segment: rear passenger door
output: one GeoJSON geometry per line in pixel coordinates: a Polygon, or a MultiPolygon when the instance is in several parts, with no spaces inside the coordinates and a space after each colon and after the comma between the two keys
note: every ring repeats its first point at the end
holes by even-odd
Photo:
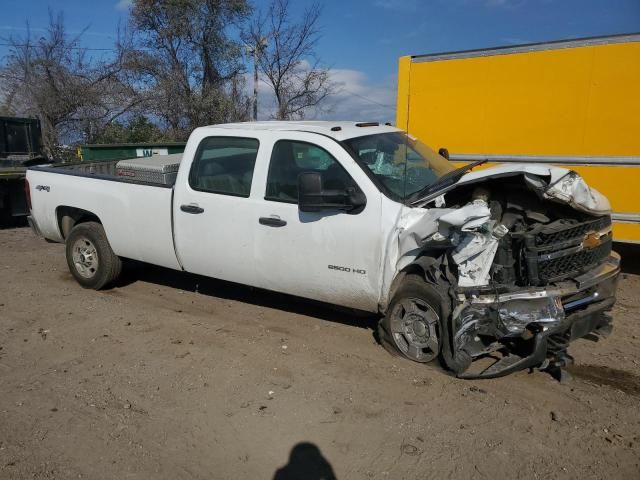
{"type": "Polygon", "coordinates": [[[178,179],[173,205],[176,251],[184,269],[190,272],[251,285],[255,285],[253,254],[256,206],[251,194],[255,167],[260,147],[259,138],[212,136],[204,139],[200,142],[186,180],[183,176],[178,179]]]}

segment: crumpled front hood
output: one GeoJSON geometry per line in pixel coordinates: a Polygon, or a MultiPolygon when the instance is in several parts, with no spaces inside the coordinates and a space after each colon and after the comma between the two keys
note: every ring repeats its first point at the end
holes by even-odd
{"type": "Polygon", "coordinates": [[[608,199],[598,191],[588,185],[580,175],[573,171],[563,168],[552,166],[524,164],[503,164],[495,167],[483,169],[471,172],[465,175],[458,181],[458,185],[474,183],[489,178],[507,177],[517,175],[523,175],[528,184],[544,198],[550,200],[568,204],[577,210],[596,215],[602,215],[611,213],[611,207],[608,199]]]}

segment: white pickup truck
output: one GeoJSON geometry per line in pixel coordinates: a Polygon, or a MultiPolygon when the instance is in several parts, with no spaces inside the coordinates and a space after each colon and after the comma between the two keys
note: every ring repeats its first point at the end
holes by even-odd
{"type": "Polygon", "coordinates": [[[158,164],[177,167],[177,178],[153,180],[134,170],[123,171],[114,163],[30,167],[27,174],[32,228],[46,239],[66,243],[67,261],[72,274],[83,287],[98,289],[112,285],[121,271],[122,259],[131,259],[380,314],[379,340],[414,361],[428,362],[439,356],[446,367],[462,378],[498,377],[523,368],[539,368],[560,372],[570,359],[566,349],[570,340],[607,333],[611,327],[607,313],[614,303],[620,257],[612,251],[610,203],[572,171],[549,166],[507,165],[470,172],[475,163],[458,169],[445,158],[401,130],[376,123],[328,122],[260,122],[201,127],[192,132],[182,157],[153,157],[158,164]],[[494,358],[490,365],[472,360],[494,358]]]}

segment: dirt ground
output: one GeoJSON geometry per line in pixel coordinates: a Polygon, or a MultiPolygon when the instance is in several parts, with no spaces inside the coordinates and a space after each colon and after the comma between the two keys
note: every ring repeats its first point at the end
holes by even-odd
{"type": "Polygon", "coordinates": [[[640,276],[627,272],[621,280],[613,336],[602,342],[577,341],[569,351],[576,357],[573,381],[563,386],[546,374],[522,372],[500,380],[458,381],[436,367],[420,365],[391,356],[373,339],[375,320],[289,297],[148,266],[134,268],[117,289],[101,292],[82,290],[67,271],[62,245],[46,243],[24,228],[0,230],[0,479],[46,478],[131,479],[255,479],[308,478],[373,479],[519,478],[640,479],[640,276]]]}

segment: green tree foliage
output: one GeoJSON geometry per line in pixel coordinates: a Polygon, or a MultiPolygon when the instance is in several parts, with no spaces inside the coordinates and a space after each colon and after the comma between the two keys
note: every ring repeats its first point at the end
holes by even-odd
{"type": "Polygon", "coordinates": [[[245,22],[250,12],[249,4],[244,0],[135,0],[132,9],[129,35],[121,45],[127,68],[132,74],[136,84],[145,86],[140,92],[145,96],[145,105],[148,111],[164,121],[174,139],[184,139],[194,127],[227,121],[242,120],[248,118],[249,101],[242,93],[243,74],[242,47],[234,38],[238,26],[245,22]]]}
{"type": "Polygon", "coordinates": [[[115,121],[105,127],[98,136],[95,137],[94,143],[108,144],[113,143],[142,143],[168,140],[160,128],[143,115],[137,115],[131,119],[128,123],[115,121]]]}

